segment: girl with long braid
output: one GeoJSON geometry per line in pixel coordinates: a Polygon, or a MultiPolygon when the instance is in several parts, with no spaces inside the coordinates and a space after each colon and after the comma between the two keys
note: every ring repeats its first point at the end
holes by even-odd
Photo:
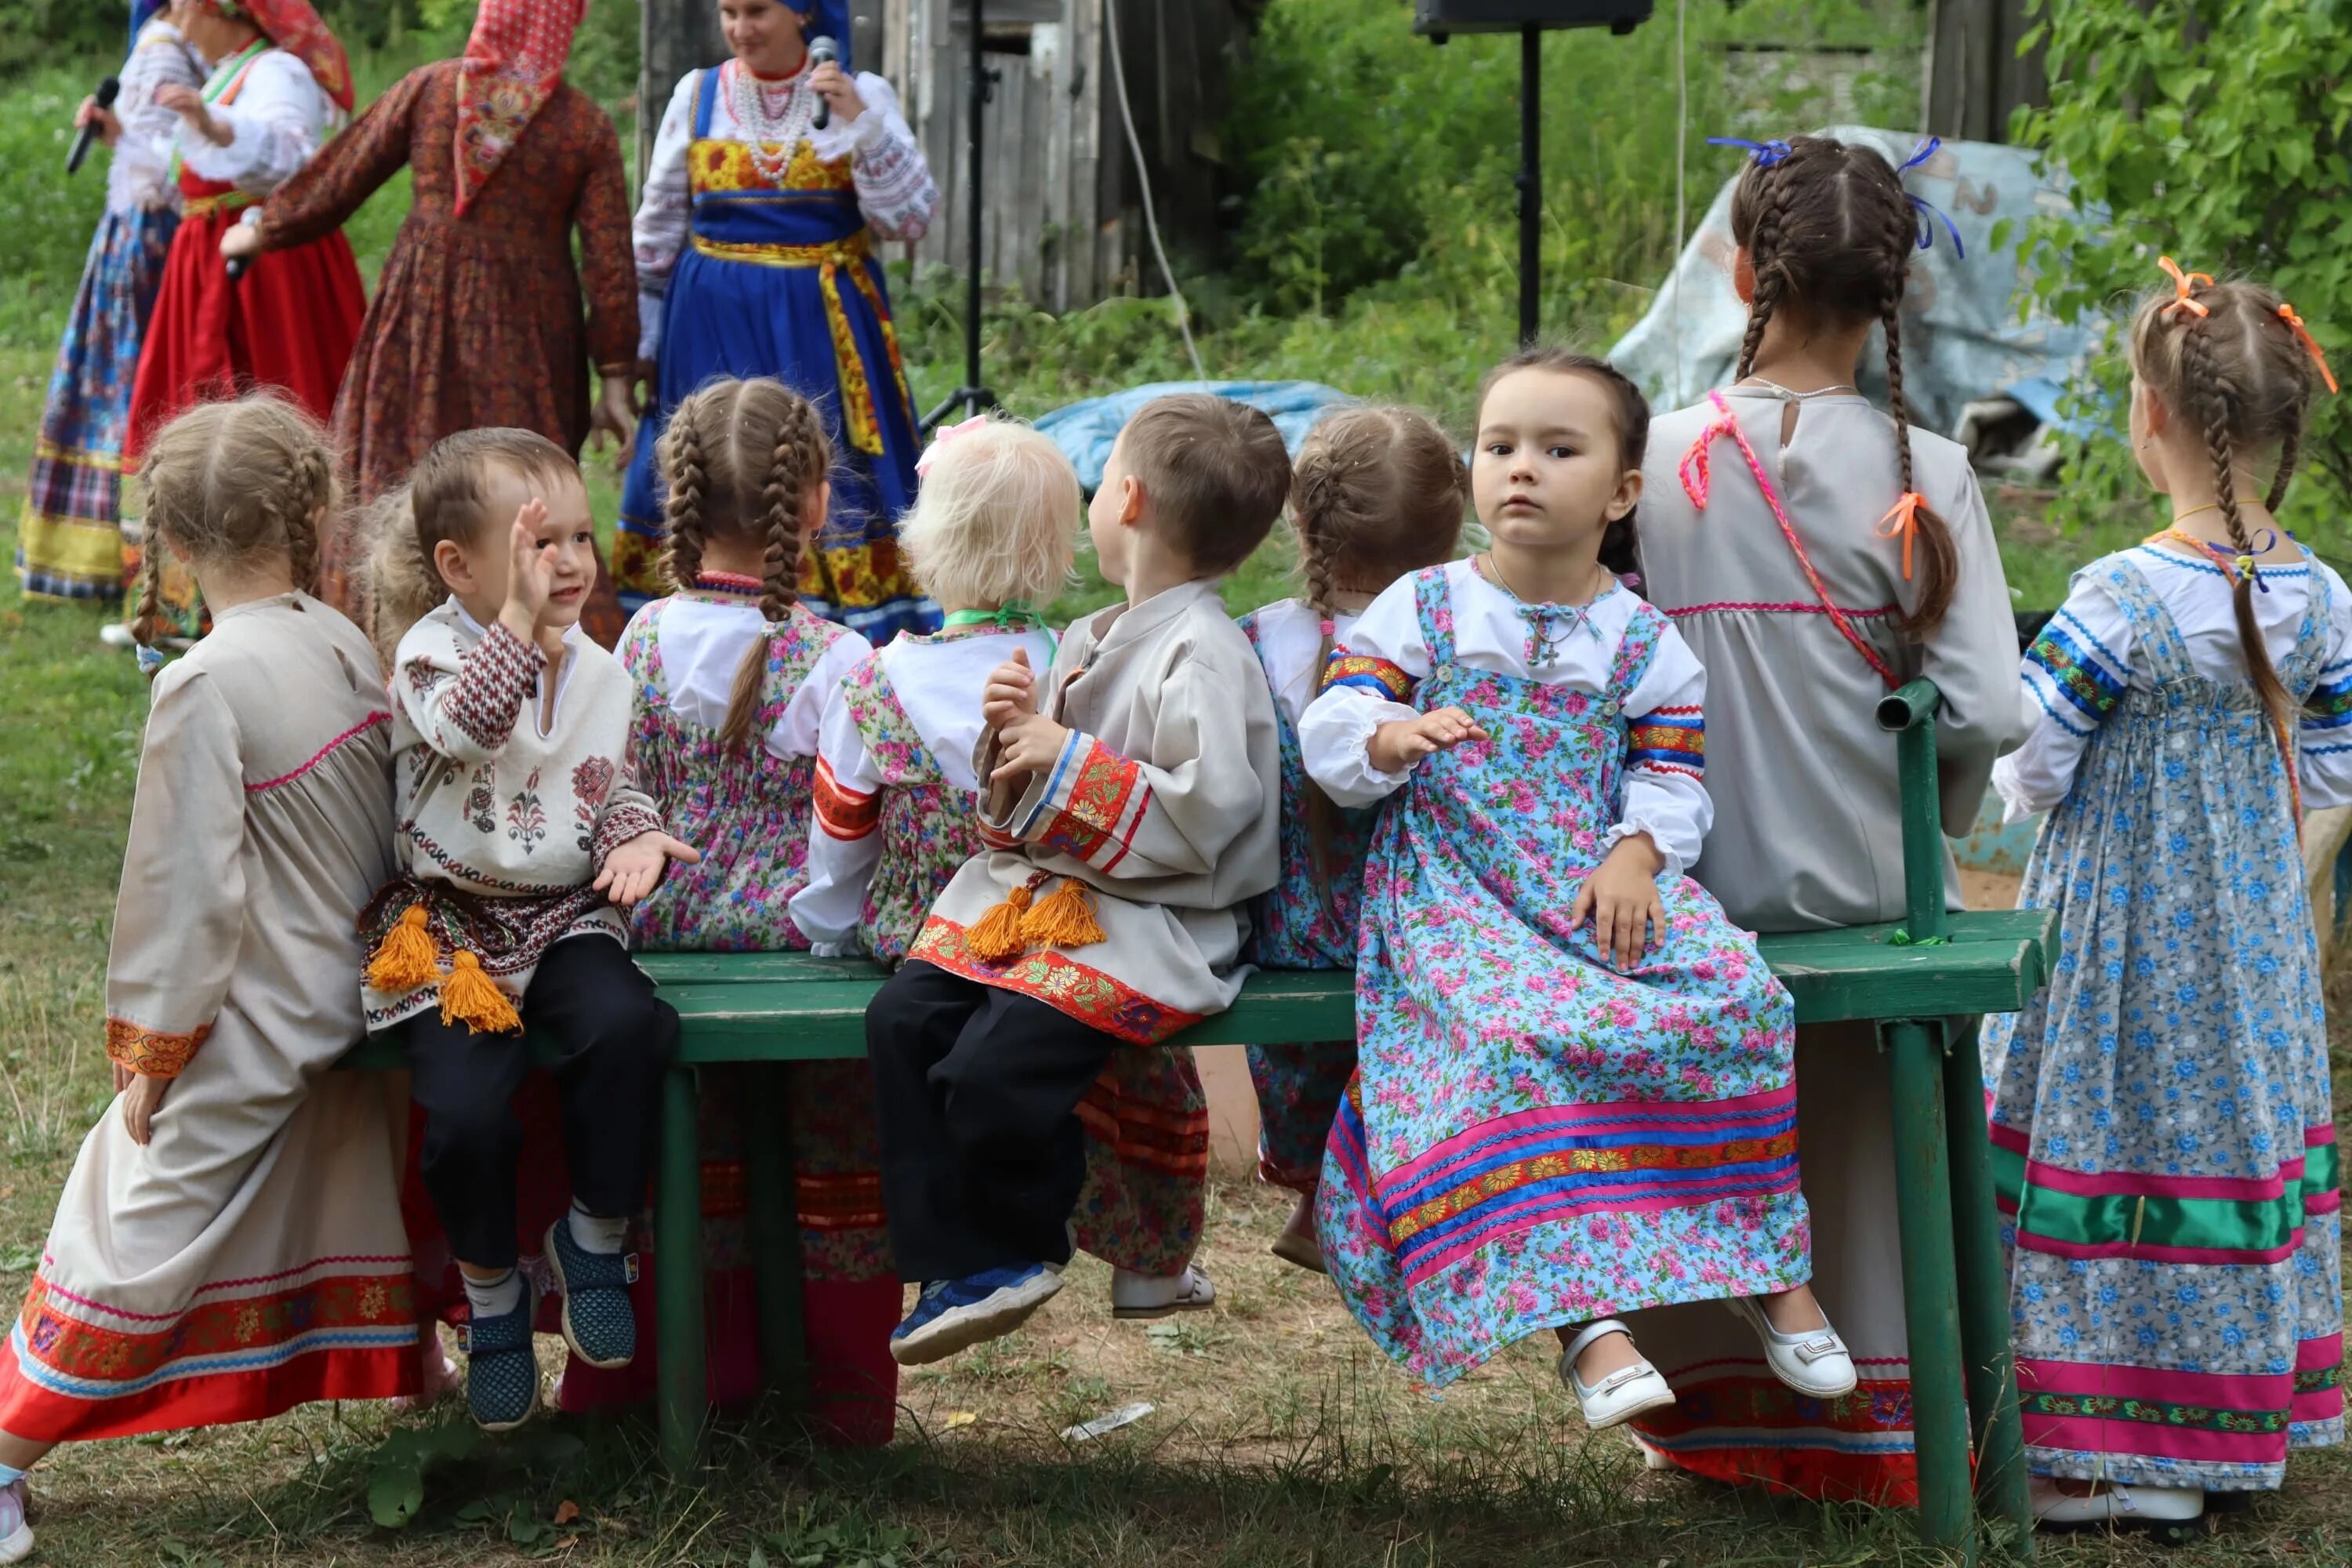
{"type": "MultiPolygon", "coordinates": [[[[1370,603],[1397,579],[1454,557],[1469,502],[1469,473],[1453,445],[1430,420],[1408,409],[1369,407],[1335,412],[1313,428],[1294,463],[1290,510],[1306,595],[1266,605],[1240,618],[1275,695],[1283,760],[1282,881],[1253,905],[1252,960],[1274,968],[1353,969],[1365,855],[1375,812],[1338,808],[1306,774],[1297,732],[1298,721],[1328,681],[1358,667],[1336,650],[1370,603]]],[[[1260,1111],[1259,1178],[1298,1194],[1290,1220],[1271,1247],[1277,1258],[1319,1272],[1325,1268],[1314,1226],[1314,1210],[1328,1133],[1355,1065],[1353,1040],[1306,1046],[1249,1046],[1248,1058],[1260,1111]]]]}
{"type": "Polygon", "coordinates": [[[2193,1520],[2211,1495],[2277,1489],[2289,1450],[2343,1439],[2339,1207],[2322,980],[2298,842],[2300,811],[2352,803],[2352,597],[2342,577],[2276,527],[2311,398],[2328,375],[2293,308],[2263,287],[2183,273],[2165,260],[2176,281],[2142,303],[2131,328],[2131,433],[2139,466],[2171,513],[2163,532],[2086,566],[2022,665],[2029,737],[1992,773],[2011,821],[2049,811],[2020,899],[2058,911],[2062,955],[2050,987],[2021,1014],[1989,1023],[1982,1046],[2000,1200],[2011,1239],[2012,1318],[2036,1513],[2049,1523],[2193,1520]]]}
{"type": "MultiPolygon", "coordinates": [[[[1759,148],[1735,191],[1733,282],[1751,309],[1734,384],[1655,422],[1644,466],[1641,554],[1645,590],[1705,665],[1708,686],[1706,778],[1717,816],[1695,874],[1739,928],[1766,932],[1900,921],[1906,904],[1895,743],[1870,717],[1884,694],[1912,678],[1932,678],[1944,696],[1937,723],[1943,828],[1957,837],[1972,826],[1994,761],[2023,731],[2008,676],[2016,650],[2011,608],[1983,499],[1960,447],[1911,427],[1904,387],[1902,313],[1911,258],[1929,221],[1888,161],[1871,147],[1808,135],[1759,148]],[[1892,420],[1853,384],[1874,329],[1882,334],[1892,420]]],[[[1846,1396],[1815,1401],[1787,1386],[1717,1314],[1674,1308],[1644,1318],[1643,1341],[1684,1402],[1637,1425],[1655,1464],[1825,1496],[1905,1501],[1916,1493],[1885,1069],[1866,1024],[1797,1029],[1798,1117],[1821,1304],[1852,1345],[1861,1384],[1846,1396]]],[[[1961,908],[1959,879],[1947,857],[1946,900],[1961,908]]]]}
{"type": "Polygon", "coordinates": [[[153,582],[166,553],[194,575],[215,616],[215,632],[155,679],[108,965],[105,1036],[120,1096],[83,1142],[0,1367],[0,1563],[27,1555],[24,1475],[56,1444],[261,1419],[309,1400],[383,1398],[415,1390],[416,1331],[389,1108],[376,1075],[328,1070],[364,1032],[357,988],[360,910],[393,867],[388,702],[367,642],[352,624],[312,595],[320,530],[335,507],[333,463],[320,430],[288,402],[259,396],[194,408],[156,435],[146,450],[142,637],[156,624],[153,582]]]}
{"type": "MultiPolygon", "coordinates": [[[[709,851],[698,866],[677,868],[632,917],[632,942],[640,951],[806,951],[810,945],[787,907],[831,850],[821,837],[811,859],[820,721],[836,688],[873,651],[863,636],[815,615],[799,598],[803,552],[826,521],[834,453],[821,412],[779,380],[725,378],[687,395],[667,423],[656,455],[667,492],[663,571],[672,593],[641,608],[619,647],[636,693],[630,756],[640,784],[709,851]]],[[[900,1304],[882,1224],[872,1084],[864,1061],[793,1064],[789,1098],[806,1269],[804,1318],[817,1405],[837,1434],[878,1444],[891,1433],[897,1371],[886,1346],[900,1304]]],[[[759,1384],[757,1316],[744,1209],[739,1201],[710,1215],[705,1258],[713,1391],[723,1403],[755,1396],[759,1384]]],[[[742,1194],[745,1070],[706,1072],[702,1112],[706,1194],[742,1194]]],[[[576,1363],[565,1376],[565,1407],[598,1405],[623,1393],[576,1363]]],[[[631,1375],[649,1394],[649,1368],[631,1375]]]]}

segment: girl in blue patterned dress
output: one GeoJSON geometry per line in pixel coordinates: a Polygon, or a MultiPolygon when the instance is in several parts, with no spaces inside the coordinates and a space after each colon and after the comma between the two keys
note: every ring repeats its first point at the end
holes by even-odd
{"type": "MultiPolygon", "coordinates": [[[[659,442],[658,458],[667,490],[665,574],[675,591],[635,613],[619,649],[637,689],[630,760],[640,783],[676,824],[691,824],[711,847],[698,865],[679,868],[632,914],[631,941],[637,951],[805,952],[810,944],[786,910],[829,849],[810,840],[820,716],[841,679],[872,650],[863,636],[816,616],[797,599],[803,549],[824,521],[832,453],[822,415],[809,401],[774,379],[716,380],[680,402],[659,442]]],[[[814,1394],[833,1433],[856,1442],[886,1443],[891,1432],[896,1367],[886,1352],[899,1299],[883,1231],[872,1087],[863,1061],[793,1063],[784,1071],[806,1277],[804,1318],[814,1394]]],[[[749,1069],[704,1070],[701,1115],[714,1394],[729,1401],[756,1393],[759,1363],[743,1164],[749,1069]]],[[[581,1373],[579,1398],[568,1374],[566,1408],[600,1401],[581,1373]]]]}
{"type": "MultiPolygon", "coordinates": [[[[1294,462],[1290,509],[1307,595],[1269,605],[1240,618],[1276,697],[1282,763],[1281,883],[1252,906],[1251,959],[1267,968],[1349,970],[1355,963],[1363,858],[1373,823],[1370,810],[1341,811],[1307,779],[1297,724],[1320,689],[1336,648],[1373,598],[1401,576],[1453,558],[1468,500],[1468,473],[1454,447],[1429,419],[1409,410],[1365,407],[1335,412],[1314,427],[1294,462]]],[[[1259,1178],[1298,1194],[1293,1214],[1270,1250],[1299,1267],[1326,1271],[1314,1232],[1314,1209],[1328,1136],[1355,1064],[1353,1040],[1308,1045],[1247,1047],[1260,1114],[1259,1178]]]]}
{"type": "Polygon", "coordinates": [[[1638,391],[1605,362],[1541,350],[1507,361],[1482,389],[1472,480],[1477,512],[1494,542],[1485,553],[1400,581],[1373,603],[1342,645],[1346,663],[1300,726],[1308,774],[1343,806],[1385,800],[1368,858],[1357,974],[1360,1068],[1330,1139],[1317,1215],[1321,1247],[1349,1307],[1382,1349],[1433,1387],[1449,1384],[1513,1341],[1547,1328],[1559,1331],[1561,1377],[1596,1428],[1671,1404],[1675,1395],[1613,1313],[1657,1304],[1720,1299],[1750,1321],[1778,1376],[1821,1398],[1853,1386],[1852,1360],[1811,1299],[1807,1212],[1797,1174],[1791,1002],[1746,934],[1686,875],[1711,816],[1703,778],[1704,671],[1663,616],[1624,587],[1648,413],[1638,391]]]}
{"type": "Polygon", "coordinates": [[[2145,476],[2169,500],[2169,529],[2086,567],[2022,666],[2031,736],[1993,771],[2011,821],[2049,810],[2020,898],[2059,912],[2061,952],[2049,989],[2019,1015],[1990,1021],[1982,1046],[1999,1190],[2012,1268],[2011,1318],[2037,1513],[2048,1522],[2179,1521],[2202,1513],[2206,1494],[2278,1489],[2288,1450],[2342,1440],[2342,1297],[2336,1161],[2319,960],[2298,842],[2301,811],[2352,803],[2352,598],[2340,576],[2273,525],[2324,363],[2290,307],[2265,288],[2178,272],[2175,286],[2144,302],[2133,323],[2131,433],[2145,476]],[[2266,497],[2257,477],[2275,449],[2266,497]]]}

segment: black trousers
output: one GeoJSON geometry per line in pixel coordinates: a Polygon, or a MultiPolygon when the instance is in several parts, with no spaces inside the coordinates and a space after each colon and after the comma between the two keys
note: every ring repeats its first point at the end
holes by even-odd
{"type": "MultiPolygon", "coordinates": [[[[554,1066],[572,1194],[587,1213],[603,1218],[634,1215],[643,1204],[656,1138],[663,1077],[678,1046],[679,1018],[616,941],[604,935],[581,935],[556,942],[544,954],[520,1008],[525,1023],[559,1041],[563,1055],[554,1066]]],[[[457,1260],[481,1268],[511,1267],[517,1259],[517,1176],[524,1131],[510,1104],[530,1064],[524,1032],[474,1033],[462,1024],[445,1025],[434,1010],[402,1023],[413,1079],[413,1097],[426,1116],[421,1173],[457,1260]]]]}
{"type": "Polygon", "coordinates": [[[1075,1110],[1122,1042],[1024,994],[979,984],[919,961],[908,963],[880,989],[866,1016],[882,1143],[881,1186],[899,1277],[927,1283],[1006,1265],[1069,1260],[1068,1226],[1085,1176],[1084,1134],[1075,1110]]]}

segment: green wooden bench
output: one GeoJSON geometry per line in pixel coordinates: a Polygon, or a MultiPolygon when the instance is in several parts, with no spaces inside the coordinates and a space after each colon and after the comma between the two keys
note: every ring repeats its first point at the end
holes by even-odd
{"type": "MultiPolygon", "coordinates": [[[[1923,1538],[1974,1558],[1976,1510],[2011,1521],[2030,1546],[2030,1517],[2009,1335],[2006,1276],[2000,1249],[1972,1015],[2017,1011],[2045,982],[2055,948],[2054,915],[2040,910],[1946,913],[1934,749],[1935,687],[1921,680],[1884,700],[1877,721],[1899,733],[1908,908],[1906,922],[1763,937],[1763,954],[1793,994],[1800,1024],[1872,1019],[1892,1060],[1895,1143],[1923,1538]]],[[[870,963],[790,954],[644,954],[639,961],[683,1018],[681,1059],[666,1084],[655,1209],[659,1419],[663,1457],[675,1471],[692,1467],[706,1416],[697,1068],[752,1063],[745,1124],[762,1131],[746,1142],[747,1222],[755,1258],[764,1372],[789,1405],[805,1405],[800,1248],[782,1064],[863,1057],[865,1008],[882,980],[870,963]]],[[[1234,1008],[1177,1037],[1176,1045],[1312,1043],[1353,1036],[1353,976],[1346,973],[1263,972],[1249,979],[1234,1008]]],[[[345,1058],[348,1066],[399,1067],[397,1046],[379,1037],[345,1058]]]]}

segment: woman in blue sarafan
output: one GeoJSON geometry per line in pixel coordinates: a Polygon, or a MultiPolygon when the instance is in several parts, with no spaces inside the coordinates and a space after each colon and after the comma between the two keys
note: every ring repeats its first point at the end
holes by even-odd
{"type": "Polygon", "coordinates": [[[698,386],[718,376],[777,377],[820,406],[838,458],[827,521],[803,556],[801,602],[882,645],[900,629],[936,630],[940,615],[907,577],[897,549],[897,520],[913,500],[918,437],[876,242],[920,237],[938,205],[938,187],[891,88],[877,74],[847,72],[845,0],[717,0],[732,60],[683,77],[662,121],[646,175],[634,235],[640,292],[641,371],[655,391],[625,484],[613,568],[627,611],[669,589],[657,576],[667,491],[654,470],[653,448],[672,408],[698,386]],[[845,58],[811,66],[808,43],[831,37],[845,58]]]}

